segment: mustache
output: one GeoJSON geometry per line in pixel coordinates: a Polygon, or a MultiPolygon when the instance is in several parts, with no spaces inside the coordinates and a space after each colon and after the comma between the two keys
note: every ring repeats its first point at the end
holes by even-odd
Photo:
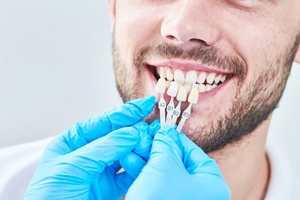
{"type": "Polygon", "coordinates": [[[240,80],[243,80],[245,76],[247,68],[246,69],[246,64],[240,57],[227,55],[223,54],[219,49],[213,46],[208,46],[200,44],[187,50],[175,45],[167,43],[148,45],[139,49],[139,50],[134,59],[134,62],[140,71],[144,63],[152,57],[160,57],[169,59],[173,59],[175,58],[193,60],[207,66],[213,66],[219,69],[229,70],[239,77],[240,80]]]}

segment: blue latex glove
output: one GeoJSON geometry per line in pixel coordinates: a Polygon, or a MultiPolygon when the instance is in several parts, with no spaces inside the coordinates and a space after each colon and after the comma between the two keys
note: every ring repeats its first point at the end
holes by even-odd
{"type": "MultiPolygon", "coordinates": [[[[24,199],[28,200],[79,199],[107,199],[111,200],[118,199],[124,195],[134,180],[127,172],[115,174],[121,168],[119,160],[134,149],[138,151],[144,148],[139,145],[142,136],[147,136],[147,129],[148,125],[142,119],[150,114],[155,104],[155,96],[142,99],[129,102],[102,115],[77,124],[50,143],[46,149],[35,174],[25,195],[24,199]]],[[[143,142],[142,146],[150,146],[143,142]]]]}
{"type": "Polygon", "coordinates": [[[126,199],[135,200],[135,199],[144,200],[152,199],[175,200],[181,200],[185,199],[192,200],[225,200],[230,199],[230,190],[221,174],[215,161],[207,156],[203,151],[182,133],[178,134],[174,128],[168,127],[164,127],[156,133],[153,142],[150,157],[147,165],[146,162],[134,153],[129,154],[122,162],[123,167],[133,176],[138,176],[130,188],[126,196],[126,199]]]}

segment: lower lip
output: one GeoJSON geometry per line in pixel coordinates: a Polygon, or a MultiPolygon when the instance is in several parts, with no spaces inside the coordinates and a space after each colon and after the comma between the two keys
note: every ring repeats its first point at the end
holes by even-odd
{"type": "MultiPolygon", "coordinates": [[[[232,77],[228,79],[223,83],[215,88],[214,88],[209,91],[203,92],[204,93],[199,93],[199,98],[197,103],[201,102],[206,101],[209,99],[214,97],[221,89],[227,85],[232,81],[232,77]]],[[[158,100],[160,96],[160,94],[155,92],[154,90],[155,86],[157,83],[157,81],[150,69],[147,67],[146,67],[150,77],[151,81],[153,85],[153,92],[155,95],[158,102],[158,100]]],[[[168,102],[169,102],[171,98],[170,96],[166,94],[166,91],[164,94],[164,99],[168,102]]],[[[175,97],[174,100],[175,101],[177,101],[175,97]]]]}

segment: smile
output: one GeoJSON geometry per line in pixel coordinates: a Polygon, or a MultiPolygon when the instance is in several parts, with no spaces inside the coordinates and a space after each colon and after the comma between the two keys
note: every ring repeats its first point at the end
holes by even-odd
{"type": "Polygon", "coordinates": [[[209,72],[192,70],[188,71],[166,67],[157,67],[155,72],[155,76],[158,80],[163,77],[166,81],[166,88],[169,88],[170,84],[174,81],[178,83],[179,85],[183,85],[186,89],[187,91],[191,91],[192,86],[197,88],[200,93],[203,93],[211,90],[217,87],[225,82],[229,76],[228,74],[224,74],[215,72],[209,72]]]}
{"type": "Polygon", "coordinates": [[[228,73],[210,69],[203,66],[187,64],[183,65],[171,63],[169,66],[165,64],[160,66],[148,65],[149,69],[153,74],[157,81],[155,87],[155,91],[160,95],[159,99],[158,106],[160,113],[161,126],[174,126],[178,119],[180,119],[179,123],[176,130],[180,132],[185,122],[189,117],[191,113],[192,105],[197,104],[199,99],[199,94],[203,95],[216,92],[220,86],[227,82],[233,75],[232,73],[228,73]],[[186,107],[183,111],[182,108],[184,102],[188,103],[188,107],[186,107]],[[168,97],[169,101],[170,102],[166,102],[166,97],[168,97]],[[175,100],[177,100],[177,104],[176,106],[175,100]]]}

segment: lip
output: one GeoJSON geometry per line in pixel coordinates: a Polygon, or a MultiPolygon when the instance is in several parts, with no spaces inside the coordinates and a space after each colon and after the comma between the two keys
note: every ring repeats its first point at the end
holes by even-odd
{"type": "Polygon", "coordinates": [[[188,71],[193,70],[198,71],[202,71],[210,73],[227,74],[233,74],[233,72],[224,70],[225,69],[220,69],[216,67],[212,66],[208,66],[200,64],[194,61],[182,60],[167,60],[169,61],[153,62],[149,62],[144,64],[146,65],[156,67],[167,67],[176,69],[180,69],[184,71],[188,71]]]}
{"type": "MultiPolygon", "coordinates": [[[[159,67],[168,67],[176,69],[180,69],[186,71],[194,70],[197,71],[202,71],[210,73],[214,73],[225,74],[227,75],[227,80],[223,83],[221,84],[217,87],[209,91],[203,92],[204,93],[199,93],[199,98],[197,104],[202,103],[202,104],[209,101],[211,99],[221,91],[230,85],[234,80],[234,74],[231,72],[226,71],[209,67],[195,63],[191,62],[185,62],[165,61],[167,62],[151,63],[145,63],[144,65],[148,72],[152,83],[153,85],[153,93],[156,97],[156,101],[159,101],[160,95],[161,94],[154,92],[154,88],[157,83],[157,78],[155,77],[155,73],[154,69],[158,68],[159,67]]],[[[166,94],[166,91],[164,94],[164,99],[168,102],[170,101],[171,97],[166,94]]],[[[182,107],[187,107],[189,103],[187,101],[186,102],[182,102],[182,107]]],[[[178,102],[175,97],[174,100],[176,103],[178,102]]]]}

